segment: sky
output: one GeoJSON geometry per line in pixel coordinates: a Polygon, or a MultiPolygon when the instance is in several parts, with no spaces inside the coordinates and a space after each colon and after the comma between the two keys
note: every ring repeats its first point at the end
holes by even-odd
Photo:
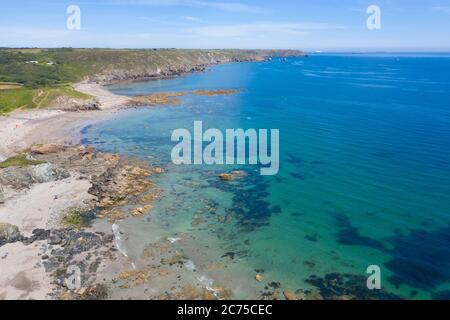
{"type": "Polygon", "coordinates": [[[109,48],[184,48],[301,49],[311,51],[431,51],[450,52],[450,0],[230,0],[27,0],[1,0],[0,5],[0,47],[86,47],[109,48]],[[381,29],[370,30],[367,26],[367,20],[372,15],[366,12],[370,4],[380,7],[381,29]],[[66,12],[71,4],[80,8],[80,29],[68,30],[67,21],[72,15],[66,12]]]}

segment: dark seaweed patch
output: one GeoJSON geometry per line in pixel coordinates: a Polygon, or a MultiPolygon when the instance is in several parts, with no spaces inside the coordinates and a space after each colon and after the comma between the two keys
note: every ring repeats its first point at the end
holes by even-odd
{"type": "Polygon", "coordinates": [[[432,297],[435,300],[450,300],[450,290],[445,290],[447,291],[440,291],[436,293],[433,294],[432,297]]]}
{"type": "Polygon", "coordinates": [[[294,217],[300,217],[304,215],[304,213],[298,212],[293,212],[291,215],[294,217]]]}
{"type": "Polygon", "coordinates": [[[225,183],[216,178],[218,173],[208,179],[209,185],[223,191],[233,194],[231,211],[233,212],[236,219],[236,224],[240,232],[251,232],[258,228],[269,224],[270,217],[274,214],[280,213],[282,209],[279,205],[273,206],[266,200],[269,195],[268,190],[271,183],[257,172],[249,172],[246,177],[234,183],[225,183]]]}
{"type": "Polygon", "coordinates": [[[287,181],[287,178],[278,176],[276,178],[275,176],[275,181],[278,183],[283,183],[287,181]]]}
{"type": "Polygon", "coordinates": [[[335,217],[337,225],[340,229],[335,235],[338,243],[346,245],[364,246],[382,250],[385,248],[382,243],[374,239],[360,235],[358,229],[352,225],[348,217],[344,214],[337,214],[335,217]]]}
{"type": "Polygon", "coordinates": [[[303,174],[295,173],[290,173],[290,177],[291,176],[296,179],[299,180],[303,181],[304,179],[305,181],[305,176],[303,174]]]}
{"type": "Polygon", "coordinates": [[[435,231],[419,230],[411,230],[409,234],[405,235],[398,232],[392,237],[386,240],[392,249],[389,249],[380,242],[374,239],[360,235],[357,229],[351,223],[348,217],[343,214],[336,215],[337,224],[341,229],[336,235],[338,242],[345,245],[356,245],[369,247],[378,249],[394,257],[384,265],[394,274],[389,277],[389,281],[398,287],[404,283],[412,287],[430,291],[442,283],[450,281],[450,226],[435,231]]]}
{"type": "Polygon", "coordinates": [[[287,156],[288,163],[289,162],[293,164],[298,164],[296,165],[303,163],[303,159],[302,158],[291,153],[288,153],[287,156]]]}
{"type": "Polygon", "coordinates": [[[368,290],[366,283],[367,279],[365,276],[348,274],[331,273],[322,278],[316,276],[312,276],[306,280],[306,282],[316,287],[319,291],[320,296],[326,300],[343,299],[374,300],[402,300],[399,296],[389,293],[384,290],[368,290]]]}
{"type": "Polygon", "coordinates": [[[309,241],[313,242],[317,242],[318,240],[318,234],[313,234],[315,235],[306,235],[304,238],[309,241]]]}
{"type": "Polygon", "coordinates": [[[412,230],[409,235],[405,235],[398,233],[389,240],[394,249],[388,251],[394,258],[385,264],[388,269],[395,274],[389,280],[398,285],[405,283],[413,287],[430,290],[442,283],[450,280],[450,226],[432,232],[424,230],[412,230]]]}

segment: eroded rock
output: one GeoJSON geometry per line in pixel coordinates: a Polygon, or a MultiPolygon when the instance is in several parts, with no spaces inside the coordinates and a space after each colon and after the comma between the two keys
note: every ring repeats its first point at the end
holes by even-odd
{"type": "Polygon", "coordinates": [[[9,243],[13,243],[21,240],[22,238],[18,227],[17,226],[6,223],[0,223],[0,246],[2,246],[9,243]]]}

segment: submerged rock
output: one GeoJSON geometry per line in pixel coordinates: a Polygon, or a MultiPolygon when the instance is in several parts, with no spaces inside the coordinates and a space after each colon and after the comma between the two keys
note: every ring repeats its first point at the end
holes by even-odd
{"type": "Polygon", "coordinates": [[[262,275],[258,274],[255,276],[255,280],[259,282],[263,281],[264,277],[262,275]]]}
{"type": "Polygon", "coordinates": [[[297,300],[297,298],[296,294],[292,291],[288,289],[284,291],[283,294],[286,300],[297,300]]]}
{"type": "Polygon", "coordinates": [[[231,174],[223,173],[219,175],[220,180],[225,181],[231,181],[235,179],[235,177],[231,174]]]}
{"type": "Polygon", "coordinates": [[[307,300],[319,300],[323,299],[330,300],[348,300],[352,299],[361,300],[400,300],[400,297],[384,290],[368,290],[366,283],[367,280],[365,276],[348,274],[331,273],[322,277],[312,276],[305,281],[314,286],[316,289],[304,291],[307,300]]]}
{"type": "Polygon", "coordinates": [[[164,169],[160,167],[155,167],[157,168],[153,168],[153,172],[157,174],[162,174],[166,171],[164,169]]]}
{"type": "Polygon", "coordinates": [[[150,277],[149,272],[148,270],[140,270],[134,269],[136,270],[124,271],[119,273],[115,279],[124,283],[120,285],[120,288],[131,288],[143,285],[144,284],[148,281],[150,277]]]}
{"type": "Polygon", "coordinates": [[[130,210],[130,214],[135,217],[138,217],[146,214],[149,213],[152,208],[152,205],[145,205],[147,206],[132,209],[130,210]]]}

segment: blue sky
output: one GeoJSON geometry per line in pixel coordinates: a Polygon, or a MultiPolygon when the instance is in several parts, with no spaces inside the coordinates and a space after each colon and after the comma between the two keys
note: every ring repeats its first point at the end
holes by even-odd
{"type": "Polygon", "coordinates": [[[450,51],[450,0],[241,0],[69,0],[3,0],[0,4],[0,46],[14,46],[59,47],[63,46],[80,47],[144,48],[163,47],[192,48],[286,48],[312,50],[364,50],[419,51],[450,51]],[[374,4],[380,6],[382,30],[367,30],[366,21],[369,16],[366,12],[367,7],[374,4]],[[66,21],[69,16],[66,12],[68,5],[78,5],[81,10],[81,30],[67,30],[66,21]]]}

